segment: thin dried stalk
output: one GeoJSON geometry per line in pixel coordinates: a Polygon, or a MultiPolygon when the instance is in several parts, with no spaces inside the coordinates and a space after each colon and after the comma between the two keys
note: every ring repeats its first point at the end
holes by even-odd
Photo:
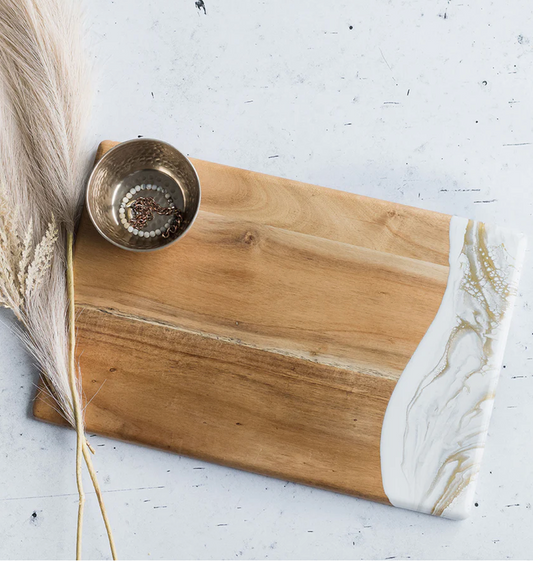
{"type": "Polygon", "coordinates": [[[77,437],[76,460],[76,478],[79,495],[78,520],[76,548],[76,556],[78,560],[81,559],[82,527],[85,498],[83,487],[82,474],[83,444],[85,440],[83,416],[80,401],[80,397],[77,385],[75,351],[76,345],[75,322],[74,275],[73,260],[73,250],[74,240],[72,232],[67,232],[67,289],[69,304],[69,382],[72,396],[75,426],[77,437]]]}
{"type": "Polygon", "coordinates": [[[91,478],[99,504],[106,529],[113,560],[117,560],[116,549],[112,532],[106,509],[104,503],[103,497],[92,461],[91,456],[91,452],[94,454],[88,442],[84,439],[83,444],[83,453],[87,468],[91,478]]]}

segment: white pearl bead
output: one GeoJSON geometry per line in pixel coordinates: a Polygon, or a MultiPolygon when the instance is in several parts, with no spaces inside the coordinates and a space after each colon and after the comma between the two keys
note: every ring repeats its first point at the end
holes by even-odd
{"type": "Polygon", "coordinates": [[[165,198],[170,199],[170,194],[169,193],[165,193],[165,198]]]}
{"type": "Polygon", "coordinates": [[[135,188],[131,188],[129,192],[133,195],[134,194],[136,193],[136,189],[135,188]]]}
{"type": "Polygon", "coordinates": [[[144,237],[146,238],[150,237],[150,233],[147,231],[145,232],[144,233],[144,237]]]}
{"type": "Polygon", "coordinates": [[[162,189],[159,185],[157,188],[158,193],[159,192],[163,191],[162,190],[162,189]]]}
{"type": "Polygon", "coordinates": [[[141,188],[138,184],[135,189],[136,192],[138,192],[142,189],[141,188]]]}
{"type": "Polygon", "coordinates": [[[123,217],[122,219],[121,217],[121,222],[122,224],[126,224],[127,221],[125,217],[123,217]]]}
{"type": "Polygon", "coordinates": [[[124,204],[128,201],[128,198],[126,197],[124,197],[122,201],[124,204]]]}
{"type": "Polygon", "coordinates": [[[124,209],[123,207],[119,209],[119,215],[124,216],[125,214],[125,207],[124,209]]]}
{"type": "Polygon", "coordinates": [[[161,231],[160,229],[156,229],[155,233],[157,236],[161,235],[161,231]]]}
{"type": "Polygon", "coordinates": [[[132,228],[134,227],[130,226],[128,228],[128,232],[132,233],[134,229],[132,228]]]}
{"type": "Polygon", "coordinates": [[[134,235],[138,235],[139,232],[138,229],[133,229],[133,233],[134,235]]]}
{"type": "Polygon", "coordinates": [[[150,231],[149,235],[151,236],[149,237],[153,237],[151,238],[155,237],[156,233],[155,231],[150,231]]]}
{"type": "Polygon", "coordinates": [[[166,225],[164,225],[166,229],[168,229],[170,225],[170,223],[168,222],[166,223],[164,224],[166,225]]]}

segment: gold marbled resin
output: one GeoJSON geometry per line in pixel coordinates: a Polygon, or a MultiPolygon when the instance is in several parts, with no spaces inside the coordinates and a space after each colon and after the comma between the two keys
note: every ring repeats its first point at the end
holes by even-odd
{"type": "Polygon", "coordinates": [[[447,288],[437,315],[400,378],[387,408],[382,431],[381,458],[384,489],[392,505],[452,518],[465,518],[469,512],[484,445],[510,320],[510,316],[525,248],[525,239],[522,235],[476,222],[453,217],[450,226],[450,270],[447,288]]]}

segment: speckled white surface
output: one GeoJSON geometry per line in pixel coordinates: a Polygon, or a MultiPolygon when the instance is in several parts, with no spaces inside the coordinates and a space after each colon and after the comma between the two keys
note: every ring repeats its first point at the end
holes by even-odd
{"type": "MultiPolygon", "coordinates": [[[[529,2],[486,3],[405,1],[372,3],[308,0],[253,2],[246,0],[206,1],[207,15],[196,8],[194,0],[91,0],[86,3],[98,85],[93,122],[95,143],[102,138],[121,140],[141,135],[159,137],[197,157],[512,227],[532,237],[533,85],[533,19],[529,2]]],[[[533,260],[528,250],[499,386],[471,519],[452,522],[95,437],[96,458],[121,558],[343,558],[516,559],[533,557],[530,533],[533,526],[533,340],[532,336],[533,260]]],[[[70,432],[35,421],[28,415],[36,373],[14,337],[2,325],[0,340],[0,558],[65,558],[73,555],[76,507],[73,465],[75,440],[70,432]]],[[[109,554],[93,495],[87,505],[84,551],[86,558],[101,558],[109,554]]]]}

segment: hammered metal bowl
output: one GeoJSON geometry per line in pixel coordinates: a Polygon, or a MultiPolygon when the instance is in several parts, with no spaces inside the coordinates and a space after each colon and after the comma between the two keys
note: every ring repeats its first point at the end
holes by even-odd
{"type": "MultiPolygon", "coordinates": [[[[191,162],[181,153],[169,144],[158,140],[141,138],[124,142],[112,148],[97,163],[89,179],[86,197],[88,213],[96,228],[103,237],[120,248],[135,251],[148,251],[160,249],[168,246],[184,236],[194,222],[199,210],[201,195],[199,178],[191,162]],[[182,220],[177,230],[166,238],[161,235],[146,238],[128,231],[121,222],[120,205],[130,191],[140,185],[150,185],[159,186],[168,193],[175,206],[182,212],[182,220]]],[[[167,219],[155,216],[153,220],[152,228],[156,228],[167,219]]],[[[140,191],[144,195],[152,195],[152,192],[140,191]]]]}

